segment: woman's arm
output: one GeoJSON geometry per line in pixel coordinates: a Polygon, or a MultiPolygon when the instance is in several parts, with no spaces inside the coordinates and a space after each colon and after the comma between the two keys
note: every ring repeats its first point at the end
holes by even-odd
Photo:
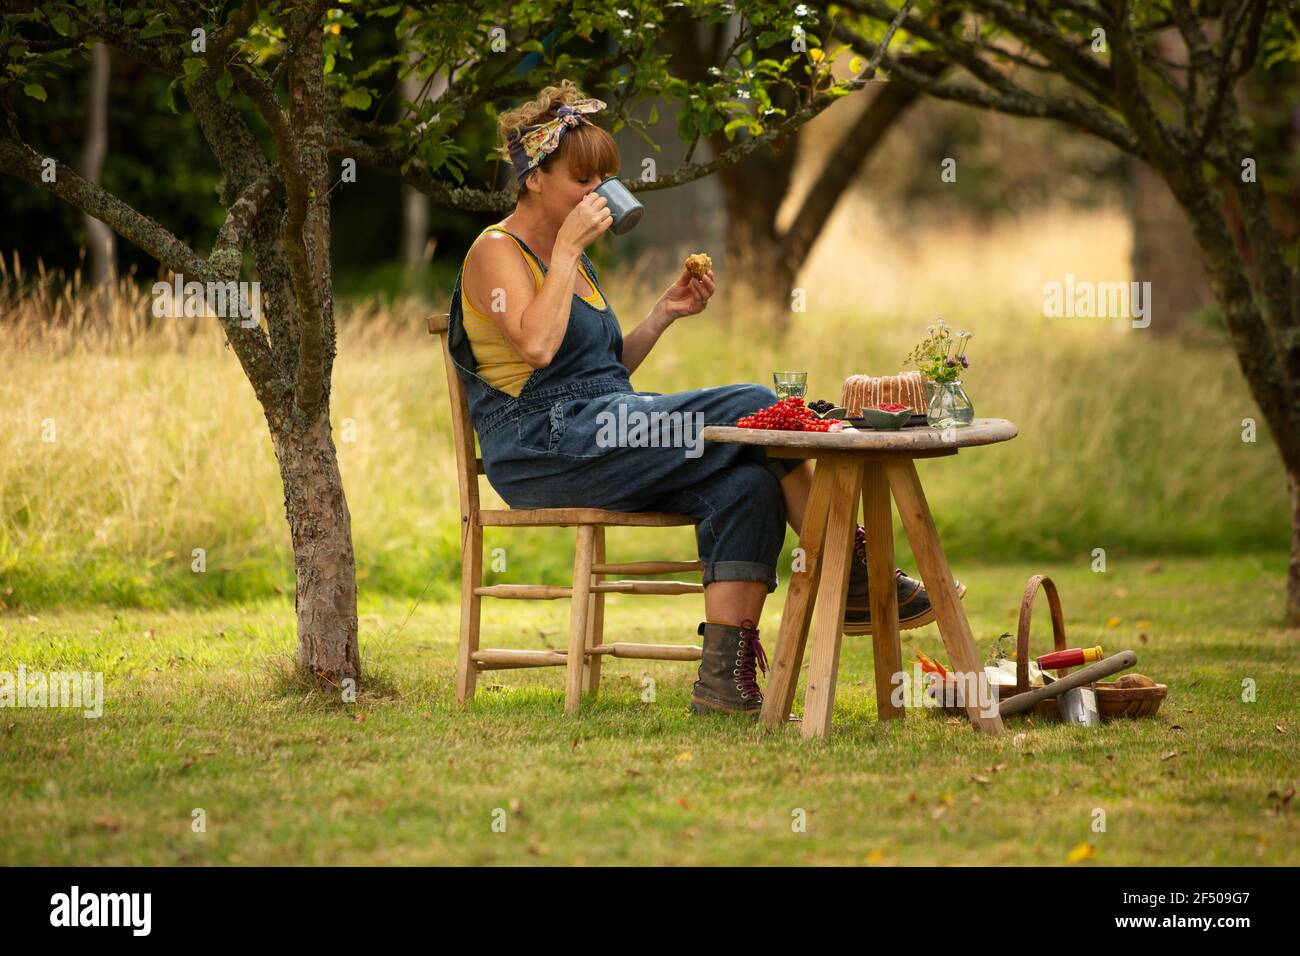
{"type": "Polygon", "coordinates": [[[638,367],[669,325],[682,316],[696,314],[703,310],[716,288],[712,269],[708,270],[703,278],[698,279],[685,269],[677,281],[660,297],[643,322],[625,336],[622,360],[630,374],[638,367]]]}
{"type": "Polygon", "coordinates": [[[642,322],[624,336],[622,360],[630,375],[640,365],[663,333],[674,321],[658,302],[650,311],[642,322]]]}
{"type": "Polygon", "coordinates": [[[546,276],[540,289],[536,288],[532,273],[509,235],[491,233],[471,250],[469,267],[465,280],[474,289],[472,299],[487,304],[486,314],[491,315],[523,359],[535,369],[548,366],[563,343],[568,325],[576,283],[577,268],[583,249],[609,228],[612,221],[605,198],[593,192],[584,197],[567,215],[554,241],[546,276]],[[481,246],[482,260],[475,261],[474,256],[481,246]]]}
{"type": "Polygon", "coordinates": [[[473,306],[493,318],[519,354],[532,368],[544,368],[553,358],[566,334],[576,281],[578,254],[565,249],[556,248],[542,286],[538,288],[521,252],[510,237],[501,233],[490,233],[476,244],[470,255],[465,283],[473,306]]]}

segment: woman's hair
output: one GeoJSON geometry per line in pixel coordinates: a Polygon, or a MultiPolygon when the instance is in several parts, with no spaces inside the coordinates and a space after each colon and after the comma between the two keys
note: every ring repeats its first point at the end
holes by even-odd
{"type": "MultiPolygon", "coordinates": [[[[565,132],[557,149],[543,159],[537,168],[548,169],[552,163],[567,157],[571,170],[578,178],[617,174],[620,165],[618,149],[613,136],[602,127],[583,122],[565,132]]],[[[516,196],[523,192],[510,159],[508,134],[512,131],[554,119],[558,107],[587,98],[573,81],[566,79],[558,86],[548,86],[533,100],[501,114],[497,120],[501,143],[497,150],[505,159],[510,172],[508,187],[516,196]]]]}

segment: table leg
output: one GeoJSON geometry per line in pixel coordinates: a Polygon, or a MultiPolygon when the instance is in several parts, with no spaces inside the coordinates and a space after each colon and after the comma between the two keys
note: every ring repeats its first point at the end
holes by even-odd
{"type": "Polygon", "coordinates": [[[867,552],[875,682],[878,718],[882,720],[902,718],[905,710],[893,702],[895,676],[902,672],[898,601],[895,572],[890,485],[880,462],[866,461],[862,467],[862,494],[864,521],[867,537],[867,552]]]}
{"type": "MultiPolygon", "coordinates": [[[[955,675],[968,688],[973,686],[972,676],[983,675],[983,670],[971,629],[959,599],[948,562],[940,541],[912,459],[893,459],[886,462],[884,467],[925,586],[936,613],[936,620],[955,675]]],[[[993,733],[1003,730],[1003,724],[994,704],[989,714],[970,693],[966,711],[978,730],[993,733]]]]}
{"type": "Polygon", "coordinates": [[[815,622],[802,732],[805,737],[825,737],[830,733],[841,642],[855,527],[855,519],[862,475],[861,465],[856,462],[836,463],[825,540],[825,557],[821,569],[820,594],[821,600],[815,622]]]}
{"type": "Polygon", "coordinates": [[[760,721],[765,728],[771,729],[786,722],[792,709],[813,607],[816,600],[820,564],[833,476],[833,466],[829,463],[817,462],[801,529],[799,546],[803,553],[804,570],[792,572],[782,618],[777,647],[771,659],[760,721]]]}

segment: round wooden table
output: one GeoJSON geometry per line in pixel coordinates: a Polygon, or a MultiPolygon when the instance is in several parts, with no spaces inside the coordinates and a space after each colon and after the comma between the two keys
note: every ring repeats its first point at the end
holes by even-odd
{"type": "MultiPolygon", "coordinates": [[[[815,475],[800,536],[805,569],[792,573],[776,650],[771,660],[760,721],[769,729],[785,722],[791,711],[812,616],[820,592],[821,604],[813,639],[802,729],[804,736],[827,736],[830,732],[859,494],[862,501],[866,534],[876,694],[880,720],[901,717],[904,710],[891,701],[896,674],[902,673],[890,491],[893,497],[936,616],[936,621],[954,673],[982,674],[983,667],[914,464],[914,459],[955,455],[959,449],[1008,441],[1018,434],[1015,424],[1001,419],[976,419],[970,426],[941,430],[922,426],[893,431],[857,430],[834,433],[793,432],[710,425],[701,432],[704,440],[764,446],[772,457],[816,459],[815,475]]],[[[995,733],[1002,729],[1001,717],[985,713],[974,700],[967,711],[976,729],[995,733]]]]}

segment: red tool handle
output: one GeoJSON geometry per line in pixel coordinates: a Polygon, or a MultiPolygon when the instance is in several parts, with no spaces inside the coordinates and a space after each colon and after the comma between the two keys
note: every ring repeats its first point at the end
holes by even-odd
{"type": "Polygon", "coordinates": [[[1036,662],[1042,670],[1061,669],[1099,661],[1105,656],[1101,646],[1095,646],[1090,648],[1071,648],[1050,653],[1037,658],[1036,662]]]}

